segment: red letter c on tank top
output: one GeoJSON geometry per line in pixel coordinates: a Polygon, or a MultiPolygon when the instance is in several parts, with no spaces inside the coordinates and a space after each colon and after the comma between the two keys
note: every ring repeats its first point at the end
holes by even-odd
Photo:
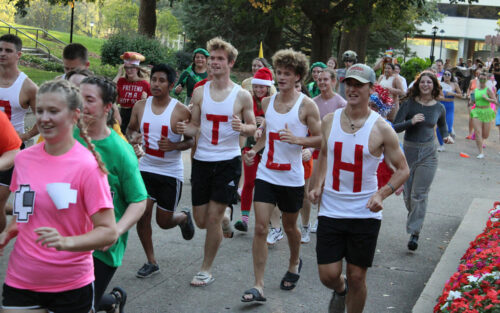
{"type": "Polygon", "coordinates": [[[286,171],[290,171],[291,169],[291,164],[289,163],[275,163],[273,162],[274,150],[274,141],[278,141],[281,140],[280,137],[279,133],[273,132],[269,132],[269,137],[268,139],[269,143],[269,147],[266,165],[266,167],[273,170],[286,171]]]}
{"type": "MultiPolygon", "coordinates": [[[[157,150],[153,149],[150,148],[149,139],[149,131],[150,123],[144,123],[143,126],[144,134],[143,134],[145,145],[145,153],[154,156],[161,158],[165,157],[164,156],[165,152],[158,149],[157,150]]],[[[168,126],[166,126],[162,125],[161,132],[161,136],[164,137],[168,137],[168,126]]]]}
{"type": "Polygon", "coordinates": [[[220,122],[228,122],[228,116],[224,115],[222,115],[206,114],[207,121],[208,120],[213,122],[212,133],[212,138],[211,142],[214,146],[218,144],[219,134],[219,126],[220,122]]]}
{"type": "Polygon", "coordinates": [[[354,164],[350,163],[346,163],[341,160],[343,146],[343,142],[335,142],[334,149],[334,155],[333,178],[333,189],[339,192],[340,178],[340,170],[350,171],[354,173],[353,192],[360,192],[362,185],[363,156],[363,145],[356,145],[354,153],[354,164]]]}
{"type": "Polygon", "coordinates": [[[11,120],[11,116],[12,112],[11,106],[9,101],[1,100],[0,101],[0,108],[3,108],[4,113],[7,115],[9,120],[11,120]]]}

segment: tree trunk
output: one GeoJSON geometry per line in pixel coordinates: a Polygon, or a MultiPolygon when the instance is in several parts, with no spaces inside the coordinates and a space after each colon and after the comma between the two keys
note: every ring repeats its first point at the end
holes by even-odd
{"type": "Polygon", "coordinates": [[[370,25],[363,25],[349,31],[343,31],[341,37],[340,47],[338,57],[339,60],[341,60],[342,54],[347,50],[351,50],[356,52],[358,56],[358,62],[365,62],[368,37],[368,33],[370,25]]]}
{"type": "Polygon", "coordinates": [[[140,0],[140,5],[138,21],[138,33],[152,38],[155,36],[156,24],[157,23],[156,16],[156,0],[140,0]]]}
{"type": "Polygon", "coordinates": [[[319,61],[326,63],[331,54],[333,42],[332,33],[333,29],[333,25],[319,21],[313,21],[312,28],[312,51],[310,59],[311,63],[319,61]]]}

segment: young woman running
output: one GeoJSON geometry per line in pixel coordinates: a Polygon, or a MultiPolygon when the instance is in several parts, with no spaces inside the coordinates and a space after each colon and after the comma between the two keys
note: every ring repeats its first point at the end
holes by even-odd
{"type": "MultiPolygon", "coordinates": [[[[112,112],[112,104],[116,99],[117,94],[115,84],[107,79],[99,77],[88,77],[81,80],[80,90],[83,100],[83,114],[82,119],[95,150],[100,154],[105,165],[108,170],[108,179],[113,197],[114,210],[119,238],[115,244],[93,252],[95,280],[95,311],[115,312],[115,305],[122,313],[126,300],[126,292],[119,287],[115,287],[110,294],[104,294],[107,287],[118,267],[121,266],[127,243],[128,231],[141,217],[145,211],[147,192],[138,168],[138,162],[132,147],[106,124],[112,112]]],[[[79,129],[75,128],[74,136],[82,145],[87,145],[79,129]]]]}
{"type": "MultiPolygon", "coordinates": [[[[98,154],[90,144],[89,151],[73,138],[73,126],[78,123],[82,101],[79,91],[68,82],[63,80],[45,82],[38,90],[36,108],[36,124],[46,141],[21,151],[15,158],[15,167],[10,188],[14,193],[14,216],[8,228],[1,236],[2,248],[10,239],[17,236],[9,261],[3,291],[3,312],[10,313],[72,312],[87,313],[92,309],[94,300],[94,271],[91,250],[103,248],[114,243],[117,238],[117,232],[110,189],[106,176],[107,172],[98,154]]],[[[90,142],[84,131],[83,136],[90,142]]]]}

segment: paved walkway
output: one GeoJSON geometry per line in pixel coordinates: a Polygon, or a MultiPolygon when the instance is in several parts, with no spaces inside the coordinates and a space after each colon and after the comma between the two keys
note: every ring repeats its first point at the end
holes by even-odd
{"type": "MultiPolygon", "coordinates": [[[[224,239],[212,270],[216,281],[206,288],[192,288],[189,283],[201,264],[205,231],[197,230],[194,240],[187,242],[183,240],[179,228],[166,231],[154,226],[156,256],[161,268],[161,273],[149,279],[138,279],[134,275],[146,260],[135,230],[131,231],[128,248],[123,265],[117,272],[110,286],[119,285],[128,291],[128,299],[126,309],[128,313],[179,312],[284,312],[288,313],[309,312],[326,312],[331,293],[319,282],[314,248],[316,239],[314,234],[310,244],[302,246],[301,254],[304,261],[301,278],[295,291],[287,292],[279,289],[279,283],[288,265],[288,252],[286,237],[270,250],[265,277],[266,286],[265,291],[268,300],[266,304],[244,304],[240,301],[241,293],[253,285],[253,273],[251,249],[253,229],[246,234],[237,233],[233,239],[224,239]]],[[[456,144],[446,146],[447,150],[439,154],[439,168],[430,192],[428,212],[421,236],[419,249],[412,254],[406,247],[408,236],[405,232],[406,210],[401,197],[392,196],[385,201],[384,218],[380,234],[373,268],[368,271],[368,295],[365,313],[396,312],[401,313],[411,312],[412,308],[462,219],[473,198],[497,198],[499,184],[500,162],[498,129],[493,129],[485,151],[487,157],[482,160],[475,159],[476,151],[474,143],[464,139],[467,133],[467,116],[464,101],[458,101],[456,111],[456,144]],[[472,158],[461,158],[458,152],[467,152],[472,158]]],[[[190,207],[190,184],[187,178],[180,207],[190,207]]],[[[0,274],[2,281],[7,263],[7,256],[0,259],[0,274]]],[[[249,222],[253,225],[253,213],[249,222]]],[[[189,167],[185,175],[189,178],[189,167]]],[[[240,216],[236,210],[236,219],[240,216]]]]}

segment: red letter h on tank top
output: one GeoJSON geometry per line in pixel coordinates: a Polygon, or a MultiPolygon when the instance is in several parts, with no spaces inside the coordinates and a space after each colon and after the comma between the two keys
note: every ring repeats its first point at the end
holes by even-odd
{"type": "Polygon", "coordinates": [[[341,142],[335,142],[334,147],[334,155],[333,178],[333,190],[339,191],[340,180],[339,178],[340,174],[340,170],[349,171],[354,173],[353,192],[360,192],[362,185],[363,156],[363,145],[356,145],[354,153],[354,164],[350,163],[343,162],[341,159],[342,155],[343,143],[341,142]]]}
{"type": "Polygon", "coordinates": [[[228,120],[228,116],[224,115],[223,115],[206,114],[207,121],[208,120],[213,122],[212,133],[212,138],[211,142],[214,146],[218,144],[219,130],[219,126],[220,122],[227,122],[228,120]]]}
{"type": "MultiPolygon", "coordinates": [[[[152,149],[150,148],[149,139],[149,131],[150,123],[144,123],[143,126],[144,134],[143,134],[145,145],[145,153],[154,156],[161,158],[163,158],[165,154],[165,152],[161,150],[152,149]]],[[[161,132],[161,136],[164,137],[168,137],[168,126],[162,125],[161,132]]]]}

